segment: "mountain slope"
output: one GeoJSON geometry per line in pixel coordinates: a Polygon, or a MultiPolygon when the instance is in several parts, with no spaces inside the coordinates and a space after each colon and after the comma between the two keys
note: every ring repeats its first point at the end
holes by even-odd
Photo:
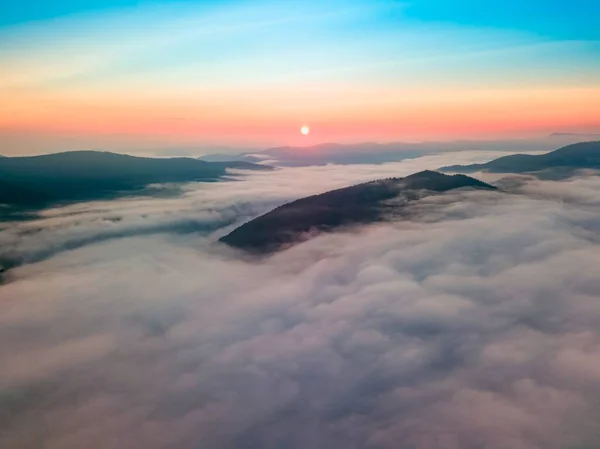
{"type": "Polygon", "coordinates": [[[0,203],[22,207],[31,207],[56,202],[95,199],[107,197],[118,193],[142,189],[149,184],[158,183],[171,183],[193,181],[213,181],[223,176],[228,168],[255,170],[269,169],[269,167],[243,162],[231,162],[209,163],[190,158],[159,159],[138,157],[98,151],[76,151],[29,157],[16,157],[0,158],[0,203]]]}
{"type": "Polygon", "coordinates": [[[333,230],[339,227],[363,223],[371,223],[381,219],[385,210],[384,202],[400,196],[409,201],[428,193],[441,192],[459,188],[496,189],[494,187],[473,178],[463,175],[455,175],[451,176],[431,171],[425,171],[403,178],[394,178],[370,182],[332,191],[298,200],[279,207],[270,212],[247,223],[220,239],[222,243],[251,252],[262,253],[274,251],[299,240],[308,233],[333,230]]]}
{"type": "Polygon", "coordinates": [[[479,171],[486,171],[498,173],[517,173],[536,172],[546,170],[567,170],[565,171],[580,169],[600,169],[600,141],[572,144],[542,155],[531,155],[519,154],[502,157],[487,163],[463,166],[459,165],[444,167],[440,169],[441,171],[469,173],[479,171]]]}

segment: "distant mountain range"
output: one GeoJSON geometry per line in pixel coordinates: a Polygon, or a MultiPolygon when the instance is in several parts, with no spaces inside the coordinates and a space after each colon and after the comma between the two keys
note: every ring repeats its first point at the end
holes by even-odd
{"type": "Polygon", "coordinates": [[[210,163],[191,158],[181,158],[161,159],[138,157],[99,151],[75,151],[28,157],[0,157],[0,204],[21,207],[41,207],[53,203],[108,198],[127,192],[139,191],[150,184],[163,183],[175,183],[193,181],[215,181],[225,175],[228,168],[252,170],[267,170],[271,167],[243,162],[218,162],[210,163]]]}
{"type": "Polygon", "coordinates": [[[242,161],[256,163],[263,161],[273,162],[281,166],[293,167],[312,166],[331,164],[374,164],[398,161],[423,155],[422,144],[414,144],[392,143],[388,144],[370,143],[348,144],[324,143],[318,145],[303,147],[281,146],[250,153],[226,154],[216,153],[203,156],[198,159],[209,162],[216,161],[242,161]]]}
{"type": "Polygon", "coordinates": [[[254,163],[266,161],[271,164],[282,166],[314,166],[330,164],[376,164],[392,162],[396,162],[429,154],[437,154],[446,152],[472,150],[483,151],[548,151],[558,146],[588,140],[596,140],[593,134],[555,133],[540,139],[529,140],[468,141],[462,140],[443,142],[426,142],[414,143],[396,142],[383,144],[372,142],[353,144],[324,143],[318,145],[302,147],[285,146],[271,148],[260,151],[245,152],[236,154],[228,153],[216,153],[203,156],[198,159],[210,162],[217,161],[244,161],[254,163]]]}
{"type": "Polygon", "coordinates": [[[549,138],[568,139],[575,139],[583,141],[594,141],[600,139],[600,133],[577,133],[561,132],[558,132],[550,134],[549,138]]]}
{"type": "Polygon", "coordinates": [[[585,142],[569,145],[543,155],[533,155],[519,154],[502,157],[483,164],[461,165],[442,167],[440,171],[470,173],[480,171],[499,173],[540,173],[560,175],[567,175],[578,169],[600,169],[600,141],[585,142]]]}
{"type": "Polygon", "coordinates": [[[404,178],[391,178],[365,183],[304,198],[284,205],[239,227],[229,234],[221,238],[221,242],[233,247],[254,253],[268,253],[302,240],[315,233],[329,231],[350,225],[371,223],[381,220],[389,213],[393,213],[405,203],[428,195],[460,188],[483,189],[493,190],[495,187],[465,175],[446,175],[431,171],[423,171],[404,178]]]}
{"type": "Polygon", "coordinates": [[[312,146],[300,147],[286,146],[270,148],[259,152],[232,154],[211,154],[198,158],[205,161],[244,161],[254,163],[267,160],[270,164],[287,167],[318,166],[329,164],[379,164],[393,162],[398,162],[403,160],[446,151],[477,150],[504,150],[510,147],[532,150],[539,150],[545,148],[538,143],[522,143],[516,147],[516,142],[489,142],[457,141],[455,142],[438,142],[406,143],[398,142],[382,144],[373,142],[350,144],[325,143],[312,146]]]}
{"type": "Polygon", "coordinates": [[[216,153],[214,154],[209,154],[198,158],[198,160],[209,162],[240,162],[259,163],[262,159],[258,157],[254,156],[250,153],[227,154],[225,153],[216,153]]]}

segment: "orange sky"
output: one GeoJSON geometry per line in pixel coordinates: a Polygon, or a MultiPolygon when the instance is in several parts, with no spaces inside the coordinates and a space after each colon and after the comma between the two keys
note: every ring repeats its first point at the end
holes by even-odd
{"type": "Polygon", "coordinates": [[[197,103],[178,97],[102,95],[89,94],[63,95],[22,92],[8,93],[0,106],[0,126],[5,130],[82,135],[105,134],[123,134],[169,138],[175,143],[188,144],[196,140],[241,144],[252,142],[267,145],[279,142],[292,145],[323,141],[342,141],[457,138],[466,136],[496,138],[506,134],[533,135],[565,130],[593,130],[600,122],[600,89],[589,88],[476,90],[472,91],[409,91],[371,88],[357,89],[351,87],[335,90],[324,87],[321,91],[306,92],[251,91],[226,93],[212,92],[198,96],[197,103]],[[304,123],[311,125],[311,135],[307,138],[300,135],[299,128],[304,123]]]}
{"type": "Polygon", "coordinates": [[[528,32],[438,23],[427,24],[404,18],[401,8],[385,0],[369,3],[356,0],[340,3],[333,0],[302,15],[269,3],[246,10],[237,5],[210,10],[177,7],[155,10],[149,7],[130,12],[115,11],[36,22],[0,31],[0,154],[23,154],[84,148],[102,148],[134,151],[164,146],[181,147],[221,145],[256,147],[279,145],[309,145],[322,142],[396,141],[471,138],[535,137],[554,132],[600,132],[600,66],[594,41],[550,40],[528,32]],[[303,123],[311,126],[311,136],[303,137],[299,131],[303,123]],[[397,23],[389,24],[390,11],[397,15],[397,23]]]}

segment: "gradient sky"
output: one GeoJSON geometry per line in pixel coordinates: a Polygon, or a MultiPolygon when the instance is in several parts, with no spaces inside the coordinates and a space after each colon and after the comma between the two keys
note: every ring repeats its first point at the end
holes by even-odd
{"type": "Polygon", "coordinates": [[[600,4],[594,0],[473,1],[419,0],[404,2],[392,0],[247,1],[233,0],[142,1],[120,0],[23,0],[1,4],[0,14],[0,154],[24,154],[85,148],[100,148],[133,152],[177,147],[302,145],[328,141],[344,142],[541,136],[553,132],[599,132],[600,126],[600,4]],[[311,135],[303,138],[299,131],[303,124],[311,125],[311,135]]]}

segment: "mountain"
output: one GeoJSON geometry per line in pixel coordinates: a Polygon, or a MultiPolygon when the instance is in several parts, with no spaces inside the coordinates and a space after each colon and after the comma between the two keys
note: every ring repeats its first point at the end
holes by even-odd
{"type": "Polygon", "coordinates": [[[271,167],[243,162],[221,162],[209,163],[190,158],[157,159],[94,151],[75,151],[28,157],[10,157],[0,158],[0,204],[22,207],[38,207],[57,202],[87,200],[111,197],[126,192],[138,191],[150,184],[161,183],[173,183],[193,181],[215,181],[225,175],[228,168],[252,170],[265,170],[271,167]]]}
{"type": "Polygon", "coordinates": [[[600,133],[578,133],[560,132],[556,132],[549,135],[549,138],[556,139],[561,139],[578,140],[587,141],[596,140],[600,137],[600,133]]]}
{"type": "Polygon", "coordinates": [[[270,160],[276,160],[281,166],[316,166],[330,164],[379,164],[389,162],[396,162],[421,156],[430,150],[424,148],[422,144],[412,144],[396,143],[382,144],[371,142],[356,144],[348,144],[326,143],[305,147],[293,147],[289,146],[270,148],[260,152],[270,160]]]}
{"type": "Polygon", "coordinates": [[[243,153],[235,154],[226,154],[217,153],[213,154],[208,154],[200,157],[197,159],[206,162],[241,162],[260,163],[261,159],[250,154],[243,153]]]}
{"type": "Polygon", "coordinates": [[[381,220],[388,214],[402,207],[400,203],[417,199],[425,195],[461,188],[495,189],[495,187],[465,175],[447,175],[431,171],[425,171],[403,178],[393,178],[369,182],[300,199],[282,206],[241,226],[219,240],[233,247],[256,253],[268,253],[290,245],[316,232],[330,231],[343,226],[371,223],[381,220]],[[398,199],[394,205],[386,202],[393,199],[398,199]]]}
{"type": "Polygon", "coordinates": [[[41,204],[49,200],[48,194],[41,190],[33,190],[21,185],[1,180],[0,181],[0,205],[18,205],[26,207],[33,207],[38,204],[41,204]]]}
{"type": "Polygon", "coordinates": [[[269,148],[261,151],[245,152],[234,154],[209,154],[199,158],[205,161],[225,161],[238,160],[252,162],[268,161],[274,165],[291,167],[316,166],[331,164],[378,164],[401,161],[407,159],[447,152],[475,150],[473,151],[515,151],[519,150],[534,151],[548,151],[556,147],[558,142],[563,145],[577,142],[582,140],[580,135],[569,135],[565,134],[561,137],[549,136],[539,139],[525,140],[469,141],[470,140],[419,142],[414,143],[406,142],[378,143],[374,142],[367,142],[354,144],[325,143],[309,146],[285,146],[269,148]]]}
{"type": "Polygon", "coordinates": [[[542,155],[531,155],[519,154],[502,157],[487,163],[462,166],[462,165],[443,167],[439,170],[450,172],[460,172],[469,173],[479,171],[485,171],[497,173],[527,173],[547,171],[558,172],[566,174],[579,169],[600,169],[600,141],[595,141],[572,144],[542,155]]]}

